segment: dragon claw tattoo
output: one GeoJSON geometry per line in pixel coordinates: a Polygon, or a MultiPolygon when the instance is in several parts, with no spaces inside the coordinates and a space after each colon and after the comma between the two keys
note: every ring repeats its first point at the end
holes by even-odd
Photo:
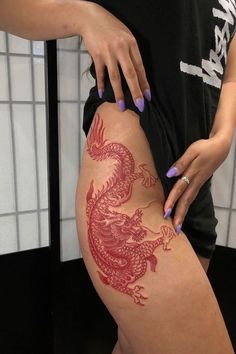
{"type": "Polygon", "coordinates": [[[97,114],[91,127],[87,141],[87,150],[90,156],[93,160],[100,161],[108,159],[113,159],[116,163],[112,175],[106,182],[101,189],[94,192],[93,180],[91,180],[89,189],[87,193],[87,206],[86,210],[88,231],[88,237],[89,247],[94,260],[99,269],[98,274],[101,281],[105,284],[120,292],[128,295],[133,299],[134,303],[143,306],[147,297],[141,294],[145,287],[134,283],[143,277],[147,271],[149,262],[151,271],[155,273],[157,264],[157,257],[153,254],[156,248],[162,245],[163,251],[171,250],[168,246],[172,238],[176,235],[172,228],[166,225],[162,225],[159,232],[155,232],[142,225],[143,208],[136,209],[131,217],[114,209],[127,202],[131,197],[133,185],[136,180],[141,180],[142,187],[149,188],[156,184],[157,178],[151,175],[146,164],[140,164],[136,170],[134,158],[127,147],[120,143],[110,142],[104,139],[104,133],[105,129],[101,117],[97,114]],[[143,240],[150,234],[155,234],[155,239],[147,240],[143,240]]]}

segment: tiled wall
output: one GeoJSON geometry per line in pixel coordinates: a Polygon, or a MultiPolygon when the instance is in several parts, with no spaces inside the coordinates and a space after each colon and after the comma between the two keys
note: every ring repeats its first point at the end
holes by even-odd
{"type": "MultiPolygon", "coordinates": [[[[88,80],[85,73],[82,78],[81,74],[91,63],[90,59],[79,36],[67,39],[58,40],[58,55],[59,65],[58,65],[60,112],[59,116],[60,124],[60,177],[61,199],[61,257],[64,261],[70,259],[77,258],[80,254],[76,231],[75,216],[75,193],[81,155],[83,145],[85,138],[81,128],[83,113],[84,102],[88,96],[89,90],[95,83],[93,78],[90,75],[88,80]]],[[[219,220],[217,228],[218,234],[217,244],[233,247],[236,247],[236,238],[234,234],[236,227],[236,185],[235,170],[236,148],[235,139],[228,158],[215,174],[212,188],[214,201],[216,208],[216,215],[219,220]]]]}
{"type": "Polygon", "coordinates": [[[15,252],[49,245],[48,220],[48,197],[46,129],[44,63],[44,43],[28,41],[0,31],[0,254],[15,252]]]}

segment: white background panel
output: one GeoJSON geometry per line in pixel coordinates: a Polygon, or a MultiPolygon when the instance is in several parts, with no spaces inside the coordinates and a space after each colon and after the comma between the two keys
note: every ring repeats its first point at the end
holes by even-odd
{"type": "Polygon", "coordinates": [[[81,38],[80,46],[80,50],[84,50],[87,51],[86,47],[85,47],[83,39],[82,41],[82,36],[81,38]]]}
{"type": "Polygon", "coordinates": [[[40,208],[48,208],[48,185],[47,156],[47,152],[46,119],[46,110],[45,112],[46,107],[42,104],[36,106],[36,120],[37,142],[37,149],[39,181],[40,208]]]}
{"type": "Polygon", "coordinates": [[[76,259],[81,256],[80,251],[78,239],[77,235],[76,224],[75,220],[66,220],[61,222],[61,261],[65,261],[69,260],[76,259]]]}
{"type": "Polygon", "coordinates": [[[9,42],[9,52],[12,53],[30,54],[30,41],[16,36],[11,34],[8,34],[9,42]]]}
{"type": "Polygon", "coordinates": [[[44,58],[34,58],[33,61],[34,72],[35,90],[35,100],[38,101],[45,101],[45,75],[44,58]]]}
{"type": "Polygon", "coordinates": [[[81,103],[80,108],[80,118],[81,116],[80,123],[80,135],[79,139],[80,149],[80,163],[81,161],[83,152],[85,145],[86,137],[82,127],[83,121],[83,115],[84,107],[84,103],[81,103]]]}
{"type": "Polygon", "coordinates": [[[75,216],[75,194],[77,181],[78,177],[79,155],[79,118],[78,116],[79,108],[78,104],[61,103],[60,106],[60,171],[61,193],[61,218],[70,217],[75,216]]]}
{"type": "Polygon", "coordinates": [[[39,240],[38,229],[38,216],[36,212],[35,213],[25,214],[19,215],[20,245],[20,250],[24,250],[31,249],[39,247],[38,238],[39,240]]]}
{"type": "Polygon", "coordinates": [[[78,50],[79,46],[79,36],[74,36],[69,38],[59,39],[57,42],[57,46],[59,49],[68,50],[78,50]]]}
{"type": "Polygon", "coordinates": [[[8,100],[9,98],[8,83],[7,66],[7,57],[2,55],[0,55],[0,101],[3,100],[8,100]]]}
{"type": "Polygon", "coordinates": [[[32,105],[17,104],[19,105],[13,105],[14,122],[15,140],[16,154],[17,176],[18,198],[19,206],[19,210],[23,210],[36,209],[37,205],[36,198],[36,179],[35,158],[34,135],[33,126],[32,109],[32,105]]]}
{"type": "Polygon", "coordinates": [[[78,69],[78,60],[79,56],[77,52],[71,52],[59,51],[58,54],[58,64],[60,72],[59,83],[59,96],[60,100],[74,100],[78,101],[78,82],[79,78],[78,69]]]}
{"type": "Polygon", "coordinates": [[[11,216],[1,216],[0,219],[0,254],[4,254],[17,251],[17,246],[16,225],[16,219],[15,215],[11,216]]]}
{"type": "Polygon", "coordinates": [[[216,209],[215,212],[217,220],[218,218],[218,223],[216,228],[217,236],[217,245],[220,245],[225,246],[226,244],[227,233],[228,221],[229,210],[220,209],[216,209]]]}
{"type": "Polygon", "coordinates": [[[91,60],[88,54],[86,53],[81,53],[80,56],[81,67],[80,68],[81,71],[80,76],[80,89],[81,95],[80,99],[85,101],[87,98],[89,94],[90,89],[95,85],[95,81],[94,79],[89,72],[82,75],[82,74],[91,64],[91,60]],[[88,75],[88,79],[87,77],[88,75]]]}
{"type": "Polygon", "coordinates": [[[22,101],[32,101],[32,92],[31,73],[30,58],[28,57],[18,57],[12,56],[11,58],[10,56],[11,74],[12,96],[13,101],[14,100],[22,101]]]}
{"type": "Polygon", "coordinates": [[[42,55],[43,57],[44,53],[44,42],[42,41],[34,41],[32,42],[33,48],[33,54],[36,55],[42,55]]]}
{"type": "Polygon", "coordinates": [[[0,214],[8,213],[15,211],[15,195],[13,173],[13,169],[12,146],[11,127],[10,120],[9,106],[5,104],[0,106],[1,117],[0,115],[0,214]]]}
{"type": "Polygon", "coordinates": [[[233,165],[235,157],[235,140],[234,138],[234,143],[232,144],[230,152],[227,158],[224,162],[215,173],[213,178],[212,189],[212,193],[215,206],[228,207],[230,206],[232,183],[233,169],[233,165]]]}
{"type": "Polygon", "coordinates": [[[40,218],[41,236],[41,242],[40,247],[45,247],[50,245],[49,234],[49,216],[48,211],[43,211],[41,212],[40,213],[40,218]]]}
{"type": "Polygon", "coordinates": [[[0,31],[0,52],[5,52],[6,50],[5,36],[5,32],[0,31]]]}
{"type": "Polygon", "coordinates": [[[231,217],[231,225],[230,230],[229,243],[229,247],[236,248],[236,211],[233,211],[231,217]]]}

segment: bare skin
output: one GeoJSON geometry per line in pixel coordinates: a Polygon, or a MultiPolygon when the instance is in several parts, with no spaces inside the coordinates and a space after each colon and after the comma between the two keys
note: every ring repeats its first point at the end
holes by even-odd
{"type": "Polygon", "coordinates": [[[182,232],[177,236],[173,227],[171,218],[163,219],[164,194],[145,135],[139,124],[138,117],[133,111],[119,112],[115,103],[106,102],[99,106],[96,113],[103,125],[97,125],[97,136],[90,132],[87,143],[88,150],[85,149],[77,190],[76,203],[77,227],[83,257],[94,286],[118,325],[118,342],[112,353],[117,354],[153,354],[158,352],[172,354],[197,354],[201,353],[216,354],[233,354],[232,346],[216,299],[203,268],[186,237],[182,232]],[[123,173],[115,168],[120,152],[126,157],[123,173]],[[142,246],[145,242],[158,240],[160,241],[152,253],[146,253],[148,248],[142,246]],[[119,176],[115,184],[111,181],[108,189],[103,189],[113,172],[119,176]],[[122,189],[122,183],[132,182],[131,191],[128,198],[126,191],[130,191],[126,183],[122,189]],[[134,171],[128,168],[131,155],[134,162],[134,171]],[[134,217],[136,210],[141,210],[140,219],[134,217]],[[112,190],[114,186],[119,187],[116,197],[112,190]],[[169,233],[163,234],[166,227],[169,233]],[[118,196],[123,191],[122,198],[118,196]],[[122,201],[118,207],[117,201],[122,201]],[[126,253],[127,247],[131,250],[126,253]],[[102,150],[104,155],[100,155],[102,150]]]}
{"type": "Polygon", "coordinates": [[[124,99],[121,83],[120,73],[117,65],[120,64],[135,104],[137,99],[143,100],[144,94],[148,100],[151,94],[145,90],[150,90],[138,45],[136,40],[127,26],[100,5],[89,1],[75,0],[42,0],[38,1],[30,0],[0,0],[0,29],[27,39],[36,40],[45,40],[70,37],[71,36],[82,35],[85,46],[95,63],[96,73],[98,81],[98,90],[104,89],[104,74],[105,66],[107,67],[114,94],[117,102],[124,99]]]}

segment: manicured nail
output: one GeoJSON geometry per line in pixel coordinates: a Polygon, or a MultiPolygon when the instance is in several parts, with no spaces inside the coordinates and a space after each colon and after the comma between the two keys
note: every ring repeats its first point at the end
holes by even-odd
{"type": "Polygon", "coordinates": [[[119,108],[123,113],[125,110],[126,109],[124,100],[119,100],[118,103],[119,108]]]}
{"type": "Polygon", "coordinates": [[[178,225],[176,229],[176,233],[179,234],[180,233],[182,228],[182,224],[178,225]]]}
{"type": "Polygon", "coordinates": [[[101,99],[103,95],[104,91],[104,89],[99,89],[98,92],[98,94],[100,98],[101,99]]]}
{"type": "Polygon", "coordinates": [[[144,95],[146,99],[150,102],[151,100],[151,93],[150,89],[146,89],[144,92],[144,95]]]}
{"type": "Polygon", "coordinates": [[[164,217],[164,219],[168,218],[170,215],[172,211],[172,208],[168,208],[163,217],[164,217]]]}
{"type": "Polygon", "coordinates": [[[140,112],[143,112],[144,110],[144,99],[139,98],[137,99],[136,100],[135,106],[136,105],[140,112]]]}
{"type": "Polygon", "coordinates": [[[166,176],[170,178],[176,176],[178,176],[178,169],[175,167],[170,168],[167,172],[166,175],[166,176]]]}

